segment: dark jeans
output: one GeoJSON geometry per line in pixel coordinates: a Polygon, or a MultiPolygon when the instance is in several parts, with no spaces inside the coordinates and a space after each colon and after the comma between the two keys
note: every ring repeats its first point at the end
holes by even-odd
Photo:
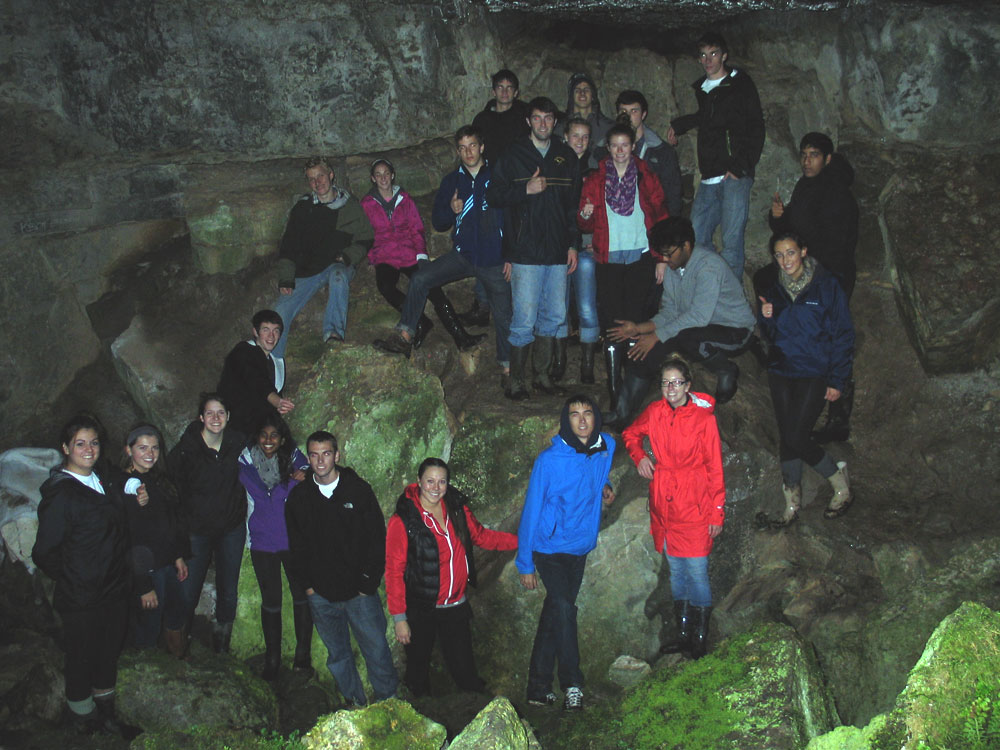
{"type": "Polygon", "coordinates": [[[512,312],[510,284],[503,278],[503,264],[487,267],[475,266],[457,251],[453,250],[431,261],[421,261],[417,272],[411,278],[398,327],[413,335],[418,320],[423,311],[430,290],[451,282],[475,276],[485,288],[495,328],[497,360],[503,367],[509,364],[510,356],[509,335],[512,312]]]}
{"type": "Polygon", "coordinates": [[[719,352],[732,356],[738,353],[747,343],[753,331],[743,328],[737,328],[713,324],[703,327],[684,329],[675,336],[665,342],[657,342],[642,361],[629,360],[626,363],[627,371],[642,378],[651,379],[658,378],[661,365],[671,354],[679,352],[693,362],[702,361],[719,352]]]}
{"type": "Polygon", "coordinates": [[[252,549],[250,553],[254,571],[261,593],[261,606],[263,610],[273,612],[281,612],[282,602],[281,568],[284,567],[285,577],[288,582],[291,597],[294,604],[307,603],[305,589],[293,575],[289,573],[288,564],[289,554],[287,550],[276,552],[266,552],[252,549]]]}
{"type": "Polygon", "coordinates": [[[577,634],[577,608],[575,603],[582,581],[587,556],[560,553],[546,554],[535,552],[532,557],[536,570],[546,590],[546,594],[535,638],[530,661],[527,692],[529,697],[542,697],[551,691],[554,667],[557,660],[560,686],[564,691],[573,686],[582,687],[584,678],[579,665],[580,661],[577,634]]]}
{"type": "Polygon", "coordinates": [[[231,624],[235,618],[238,595],[238,582],[246,534],[246,525],[241,523],[232,529],[212,535],[192,534],[190,538],[192,556],[188,562],[189,575],[182,585],[186,617],[191,619],[197,606],[209,566],[214,558],[217,599],[215,617],[217,624],[231,624]]]}
{"type": "MultiPolygon", "coordinates": [[[[378,291],[395,310],[401,311],[406,295],[398,289],[398,283],[401,275],[406,275],[408,279],[412,279],[413,274],[418,270],[418,265],[401,268],[396,268],[388,264],[383,263],[375,265],[376,284],[378,291]]],[[[451,303],[440,287],[431,288],[427,293],[427,297],[435,308],[445,304],[451,303]]]]}
{"type": "Polygon", "coordinates": [[[602,332],[615,325],[615,320],[639,321],[648,319],[646,302],[650,292],[655,283],[655,265],[649,253],[644,253],[638,261],[630,264],[619,264],[597,263],[597,294],[600,323],[602,332]]]}
{"type": "Polygon", "coordinates": [[[460,689],[473,692],[484,690],[485,684],[476,671],[472,644],[471,625],[472,611],[468,601],[453,607],[441,608],[407,608],[407,619],[411,632],[411,643],[405,646],[406,660],[405,683],[415,696],[424,696],[430,693],[429,673],[431,656],[436,636],[440,636],[440,646],[449,672],[460,689]]]}
{"type": "Polygon", "coordinates": [[[132,641],[137,648],[152,648],[156,646],[162,625],[171,630],[179,630],[183,627],[185,616],[182,583],[177,580],[177,570],[174,563],[157,569],[151,572],[152,585],[157,596],[158,606],[152,610],[145,610],[133,599],[133,630],[132,641]]]}
{"type": "Polygon", "coordinates": [[[826,454],[825,450],[811,438],[810,432],[825,404],[826,382],[824,378],[795,378],[769,373],[768,378],[780,439],[779,452],[786,483],[791,486],[799,483],[801,479],[801,463],[796,466],[793,462],[804,462],[816,468],[826,454]]]}
{"type": "Polygon", "coordinates": [[[68,701],[83,701],[90,697],[94,688],[101,689],[115,688],[118,659],[124,642],[127,628],[129,601],[123,598],[117,601],[80,611],[60,613],[63,621],[63,644],[65,653],[64,674],[66,697],[68,701]]]}

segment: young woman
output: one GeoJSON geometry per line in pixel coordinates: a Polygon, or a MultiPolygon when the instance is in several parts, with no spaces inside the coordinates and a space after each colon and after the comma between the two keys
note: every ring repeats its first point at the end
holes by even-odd
{"type": "Polygon", "coordinates": [[[178,657],[183,656],[184,646],[181,634],[185,616],[181,584],[189,576],[184,554],[189,554],[187,534],[181,522],[179,504],[176,492],[164,469],[165,457],[161,459],[162,439],[157,427],[143,423],[132,428],[126,440],[122,465],[125,474],[122,483],[131,539],[132,561],[140,583],[139,609],[134,612],[133,643],[140,648],[152,648],[156,646],[162,624],[165,630],[166,645],[171,654],[178,657]]]}
{"type": "Polygon", "coordinates": [[[772,344],[771,364],[768,369],[769,384],[780,437],[780,454],[785,511],[775,526],[786,526],[797,518],[802,496],[801,483],[803,462],[808,464],[831,483],[834,493],[824,514],[829,520],[847,512],[853,500],[845,462],[837,462],[809,435],[826,402],[836,401],[841,395],[850,376],[854,342],[854,331],[845,294],[836,278],[808,255],[798,236],[789,232],[774,235],[771,240],[771,250],[779,269],[777,282],[760,297],[759,320],[762,332],[772,344]]]}
{"type": "Polygon", "coordinates": [[[430,693],[429,674],[431,651],[438,635],[449,673],[461,690],[481,692],[485,686],[475,667],[470,624],[472,612],[466,597],[466,584],[476,585],[476,574],[472,549],[473,545],[492,550],[511,550],[517,547],[517,535],[487,529],[480,524],[468,506],[468,497],[449,484],[449,466],[440,458],[426,458],[418,469],[418,482],[408,486],[398,500],[395,514],[389,519],[386,543],[386,585],[388,608],[394,620],[396,639],[404,645],[407,658],[405,682],[415,697],[430,693]]]}
{"type": "Polygon", "coordinates": [[[661,368],[661,389],[663,399],[650,404],[631,426],[622,431],[624,443],[641,476],[650,480],[649,501],[652,534],[657,552],[664,554],[669,566],[671,590],[679,636],[677,640],[662,645],[662,653],[689,651],[693,658],[700,658],[706,651],[712,600],[708,574],[708,556],[724,522],[725,491],[720,441],[714,410],[715,400],[707,394],[691,392],[691,371],[683,359],[671,358],[661,368]],[[643,439],[649,437],[652,458],[643,450],[643,439]]]}
{"type": "MultiPolygon", "coordinates": [[[[428,260],[423,223],[413,199],[395,183],[394,166],[387,159],[378,159],[371,164],[370,174],[373,187],[360,202],[374,229],[374,242],[368,255],[369,263],[375,269],[377,289],[396,310],[401,310],[406,295],[398,288],[399,276],[404,273],[409,279],[417,269],[420,261],[428,260]]],[[[449,300],[440,287],[436,287],[428,292],[428,297],[445,329],[451,335],[460,351],[465,351],[481,341],[486,336],[468,334],[459,321],[449,300]]],[[[413,348],[420,348],[433,323],[424,315],[420,316],[412,342],[413,348]]]]}
{"type": "Polygon", "coordinates": [[[71,718],[78,729],[89,734],[96,731],[122,733],[125,729],[114,719],[114,697],[118,660],[126,633],[129,598],[133,582],[129,566],[128,531],[124,500],[117,489],[103,481],[95,470],[101,455],[102,425],[91,415],[77,415],[64,426],[59,440],[65,458],[40,488],[42,498],[38,510],[39,525],[32,558],[38,567],[55,581],[54,606],[63,619],[65,662],[64,670],[65,692],[71,718]]]}
{"type": "Polygon", "coordinates": [[[261,593],[261,620],[265,646],[265,664],[262,677],[269,681],[276,679],[280,666],[282,621],[281,616],[282,598],[281,570],[283,566],[293,602],[296,648],[293,666],[296,670],[311,671],[312,621],[304,588],[288,570],[288,539],[284,513],[285,502],[292,488],[305,477],[308,461],[295,445],[288,426],[278,413],[272,410],[257,425],[255,442],[243,450],[239,460],[239,478],[246,491],[249,514],[247,523],[252,563],[261,593]]]}
{"type": "Polygon", "coordinates": [[[246,535],[246,498],[239,481],[238,458],[247,441],[244,434],[227,428],[229,412],[221,396],[215,392],[201,395],[198,418],[189,425],[169,456],[168,465],[180,498],[190,535],[191,556],[188,561],[189,574],[182,586],[186,619],[189,624],[199,600],[209,565],[214,561],[217,598],[212,646],[217,653],[228,652],[238,595],[238,581],[246,535]]]}
{"type": "MultiPolygon", "coordinates": [[[[664,193],[659,179],[644,162],[631,153],[636,136],[630,125],[620,122],[607,131],[608,157],[601,161],[597,169],[585,178],[581,195],[578,225],[582,231],[593,234],[593,249],[596,262],[597,296],[600,325],[604,332],[621,320],[645,320],[650,316],[645,309],[654,286],[662,277],[665,265],[656,265],[649,251],[647,230],[668,215],[664,193]]],[[[627,343],[605,339],[604,351],[612,411],[616,406],[627,343]]]]}

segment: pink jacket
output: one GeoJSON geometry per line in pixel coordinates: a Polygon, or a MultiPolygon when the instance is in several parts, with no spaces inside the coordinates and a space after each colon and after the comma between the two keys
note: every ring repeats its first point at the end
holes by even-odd
{"type": "Polygon", "coordinates": [[[427,259],[424,226],[414,201],[405,191],[398,190],[394,198],[394,209],[390,220],[382,206],[370,193],[361,199],[361,204],[374,230],[374,243],[368,254],[369,264],[387,264],[397,268],[404,268],[415,265],[420,259],[427,259]]]}

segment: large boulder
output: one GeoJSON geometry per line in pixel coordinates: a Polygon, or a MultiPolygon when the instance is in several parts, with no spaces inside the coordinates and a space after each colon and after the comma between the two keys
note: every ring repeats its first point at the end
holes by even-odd
{"type": "Polygon", "coordinates": [[[446,738],[446,731],[443,726],[417,713],[410,704],[398,699],[388,699],[357,710],[343,710],[322,718],[301,740],[308,750],[353,750],[364,747],[377,748],[405,748],[409,750],[441,750],[446,738]]]}
{"type": "Polygon", "coordinates": [[[518,716],[512,704],[505,697],[499,696],[489,703],[448,746],[448,750],[528,750],[536,745],[533,735],[518,716]]]}
{"type": "Polygon", "coordinates": [[[34,569],[31,554],[38,528],[37,510],[40,499],[40,487],[48,477],[51,469],[61,463],[62,456],[58,450],[42,448],[17,448],[0,453],[0,537],[2,541],[0,548],[0,562],[7,553],[16,561],[23,563],[31,573],[34,569]]]}

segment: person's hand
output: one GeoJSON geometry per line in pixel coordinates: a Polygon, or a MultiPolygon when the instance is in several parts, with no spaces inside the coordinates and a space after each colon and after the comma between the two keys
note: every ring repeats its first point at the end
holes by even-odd
{"type": "Polygon", "coordinates": [[[178,582],[183,582],[188,576],[189,572],[188,567],[184,559],[182,557],[175,560],[175,566],[177,573],[177,578],[178,582]]]}
{"type": "Polygon", "coordinates": [[[578,251],[572,248],[569,248],[567,256],[567,275],[571,274],[576,270],[578,262],[578,251]]]}
{"type": "Polygon", "coordinates": [[[634,361],[640,361],[644,360],[652,348],[658,343],[658,339],[655,333],[645,333],[638,336],[635,343],[628,352],[628,357],[634,361]]]}
{"type": "Polygon", "coordinates": [[[292,287],[287,287],[281,286],[283,287],[279,287],[279,293],[282,295],[290,295],[294,291],[292,287]]]}
{"type": "Polygon", "coordinates": [[[594,205],[588,197],[586,202],[580,212],[580,216],[585,220],[589,220],[592,216],[594,212],[594,205]]]}
{"type": "Polygon", "coordinates": [[[140,507],[144,507],[148,504],[149,500],[149,495],[145,484],[141,484],[138,488],[136,494],[136,498],[138,503],[140,507]]]}
{"type": "Polygon", "coordinates": [[[655,279],[657,285],[662,285],[668,265],[666,262],[660,262],[655,265],[655,279]]]}
{"type": "Polygon", "coordinates": [[[638,464],[638,473],[644,478],[648,480],[652,480],[654,472],[654,465],[652,461],[648,456],[644,456],[638,464]]]}
{"type": "Polygon", "coordinates": [[[305,594],[308,596],[311,596],[315,594],[315,590],[314,589],[310,587],[305,590],[305,594]]]}
{"type": "Polygon", "coordinates": [[[638,334],[636,323],[626,320],[621,320],[617,319],[613,322],[620,324],[619,325],[608,328],[607,334],[612,341],[623,341],[635,338],[638,334]]]}
{"type": "Polygon", "coordinates": [[[306,476],[305,470],[301,469],[295,469],[291,474],[291,478],[298,482],[300,482],[304,480],[306,476]]]}
{"type": "Polygon", "coordinates": [[[512,264],[509,262],[505,262],[503,265],[503,275],[505,280],[509,283],[511,280],[512,268],[512,264]]]}
{"type": "Polygon", "coordinates": [[[606,484],[602,491],[602,505],[606,508],[612,504],[616,498],[616,495],[614,491],[610,486],[606,484]]]}
{"type": "Polygon", "coordinates": [[[832,387],[827,387],[824,399],[827,401],[833,402],[839,399],[841,395],[841,391],[832,387]]]}
{"type": "Polygon", "coordinates": [[[721,532],[723,527],[720,525],[708,524],[708,532],[711,539],[715,539],[721,532]]]}
{"type": "Polygon", "coordinates": [[[532,176],[528,181],[526,185],[526,193],[529,195],[534,195],[543,192],[547,186],[546,178],[540,174],[540,167],[536,167],[536,169],[532,176]]]}
{"type": "Polygon", "coordinates": [[[668,130],[666,134],[666,140],[670,145],[675,146],[678,144],[678,138],[672,125],[668,130]]]}
{"type": "Polygon", "coordinates": [[[784,212],[785,206],[778,192],[776,190],[772,198],[771,214],[773,218],[778,219],[782,217],[784,212]]]}
{"type": "Polygon", "coordinates": [[[158,604],[157,596],[155,590],[152,590],[141,596],[141,608],[144,610],[152,610],[157,608],[158,604]]]}
{"type": "Polygon", "coordinates": [[[594,246],[593,248],[593,244],[590,244],[585,247],[582,249],[586,252],[593,252],[594,246]]]}
{"type": "Polygon", "coordinates": [[[773,316],[773,303],[768,302],[762,295],[758,297],[761,303],[760,312],[763,317],[769,319],[773,316]]]}
{"type": "Polygon", "coordinates": [[[520,580],[521,584],[525,589],[532,590],[537,589],[537,578],[535,572],[530,574],[520,574],[520,580]]]}
{"type": "Polygon", "coordinates": [[[279,404],[277,408],[278,412],[283,415],[293,410],[294,408],[294,403],[287,399],[282,398],[279,400],[279,404]]]}
{"type": "Polygon", "coordinates": [[[409,645],[411,641],[411,630],[407,620],[402,620],[395,623],[394,628],[396,640],[403,645],[409,645]]]}
{"type": "Polygon", "coordinates": [[[464,207],[464,202],[459,198],[457,188],[456,188],[451,199],[450,204],[451,210],[457,215],[461,213],[464,207]]]}

